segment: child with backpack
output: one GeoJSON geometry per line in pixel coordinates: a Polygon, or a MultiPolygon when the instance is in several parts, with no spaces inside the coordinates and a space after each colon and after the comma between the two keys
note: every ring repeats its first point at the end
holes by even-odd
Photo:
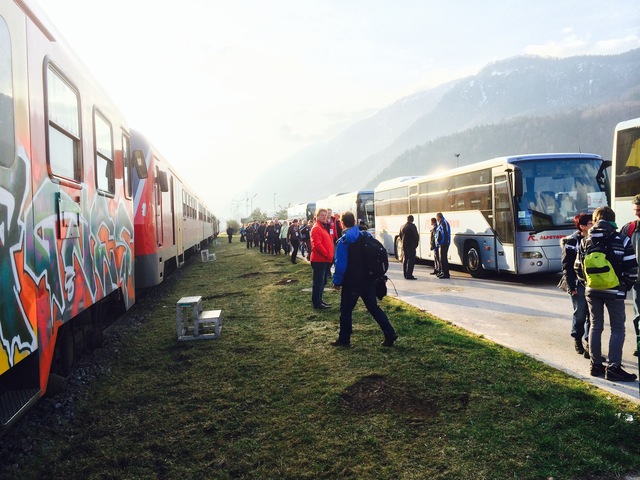
{"type": "Polygon", "coordinates": [[[625,236],[618,233],[615,221],[615,212],[609,207],[598,207],[593,214],[594,225],[586,238],[582,240],[574,269],[585,286],[585,293],[591,319],[591,326],[589,332],[589,353],[591,360],[590,375],[595,376],[602,376],[611,381],[636,381],[636,375],[626,372],[621,365],[623,348],[625,337],[625,304],[626,292],[631,289],[637,278],[637,262],[631,241],[625,236]],[[605,368],[602,362],[602,333],[604,329],[604,309],[606,305],[608,312],[611,332],[609,341],[608,364],[605,368]]]}

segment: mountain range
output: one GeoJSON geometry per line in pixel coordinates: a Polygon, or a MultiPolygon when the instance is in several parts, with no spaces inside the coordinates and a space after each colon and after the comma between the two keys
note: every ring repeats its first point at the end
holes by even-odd
{"type": "Polygon", "coordinates": [[[619,55],[599,56],[577,56],[560,59],[531,56],[514,57],[489,64],[476,75],[454,81],[401,99],[365,119],[352,124],[329,141],[312,145],[287,158],[282,163],[265,172],[249,190],[269,197],[276,184],[280,208],[302,202],[313,202],[334,193],[373,188],[381,181],[400,176],[427,174],[439,169],[466,165],[498,156],[529,153],[582,152],[595,153],[610,159],[615,125],[619,122],[640,116],[640,48],[619,55]],[[287,180],[283,182],[283,170],[287,180]]]}

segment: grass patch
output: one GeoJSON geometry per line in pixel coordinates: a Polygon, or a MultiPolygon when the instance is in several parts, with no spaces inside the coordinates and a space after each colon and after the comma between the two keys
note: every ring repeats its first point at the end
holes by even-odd
{"type": "Polygon", "coordinates": [[[125,316],[145,317],[137,326],[115,328],[123,343],[107,374],[91,386],[87,398],[81,401],[72,422],[45,433],[20,471],[28,478],[207,479],[484,479],[608,478],[640,469],[639,406],[612,396],[524,355],[499,346],[388,297],[382,303],[401,338],[392,350],[378,346],[383,336],[360,302],[354,312],[353,349],[333,349],[328,343],[337,337],[339,293],[328,291],[324,299],[335,306],[328,312],[311,309],[311,269],[307,263],[291,264],[286,256],[265,256],[238,243],[216,246],[217,262],[203,263],[193,260],[156,291],[141,300],[125,316]],[[223,309],[223,328],[220,340],[178,343],[175,330],[175,303],[181,296],[203,295],[205,309],[223,309]],[[633,415],[635,422],[623,421],[627,414],[633,415]]]}

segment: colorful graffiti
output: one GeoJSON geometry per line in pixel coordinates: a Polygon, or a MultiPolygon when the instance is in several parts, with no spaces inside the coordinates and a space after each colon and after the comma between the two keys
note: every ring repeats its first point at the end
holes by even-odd
{"type": "Polygon", "coordinates": [[[0,328],[0,374],[39,348],[51,350],[50,342],[56,326],[68,321],[99,300],[120,289],[127,308],[135,301],[133,273],[134,264],[132,207],[130,201],[111,197],[97,192],[89,193],[85,186],[79,190],[64,189],[47,178],[29,202],[29,162],[24,155],[19,155],[14,167],[0,176],[0,277],[3,287],[0,294],[1,309],[0,328]]]}

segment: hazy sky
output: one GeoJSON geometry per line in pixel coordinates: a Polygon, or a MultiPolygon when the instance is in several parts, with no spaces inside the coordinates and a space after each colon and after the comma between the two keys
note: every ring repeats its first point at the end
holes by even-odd
{"type": "MultiPolygon", "coordinates": [[[[129,119],[130,126],[144,133],[223,221],[236,214],[245,216],[250,205],[271,212],[274,198],[253,197],[250,187],[261,172],[309,144],[327,140],[351,122],[372,114],[402,97],[478,71],[489,62],[523,54],[563,57],[581,54],[614,54],[640,47],[640,9],[637,0],[440,0],[224,0],[108,0],[35,0],[129,119]]],[[[277,207],[286,206],[291,199],[279,198],[274,184],[277,207]]],[[[299,181],[288,177],[282,167],[282,182],[299,181]]]]}

